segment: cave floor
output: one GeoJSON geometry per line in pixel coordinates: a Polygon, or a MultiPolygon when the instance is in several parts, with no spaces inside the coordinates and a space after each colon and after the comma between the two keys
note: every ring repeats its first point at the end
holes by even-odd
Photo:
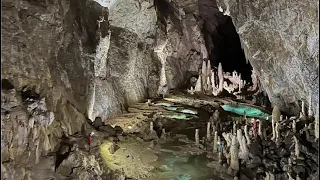
{"type": "MultiPolygon", "coordinates": [[[[125,136],[118,136],[119,140],[116,144],[112,153],[109,149],[115,144],[111,141],[104,140],[100,146],[100,152],[108,168],[115,172],[120,171],[126,178],[151,180],[158,179],[177,179],[181,180],[194,179],[202,180],[211,179],[233,179],[232,175],[227,173],[227,168],[220,165],[216,154],[213,154],[213,143],[205,140],[207,124],[212,113],[204,106],[211,105],[211,111],[217,109],[221,109],[220,105],[225,104],[243,104],[244,102],[235,101],[229,98],[202,98],[176,93],[169,96],[163,99],[156,99],[149,103],[138,103],[130,106],[127,113],[108,119],[103,123],[108,124],[114,127],[119,125],[123,130],[125,136]],[[200,145],[195,146],[195,129],[199,129],[200,145]],[[149,123],[153,121],[154,131],[150,131],[149,123]],[[160,130],[165,129],[165,136],[160,130]]],[[[222,113],[222,117],[231,113],[222,113]]],[[[232,113],[232,116],[238,116],[232,113]]],[[[246,105],[253,106],[251,104],[246,105]]]]}

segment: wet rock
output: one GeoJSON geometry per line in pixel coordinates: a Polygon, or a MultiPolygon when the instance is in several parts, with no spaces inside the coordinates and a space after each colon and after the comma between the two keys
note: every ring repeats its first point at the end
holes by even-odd
{"type": "Polygon", "coordinates": [[[280,147],[276,149],[275,148],[275,152],[277,155],[278,156],[281,158],[285,156],[291,155],[290,154],[285,148],[281,147],[280,147]]]}
{"type": "Polygon", "coordinates": [[[253,158],[248,160],[247,162],[246,160],[246,167],[249,168],[254,168],[260,165],[262,162],[259,156],[254,156],[253,158]]]}
{"type": "Polygon", "coordinates": [[[103,122],[101,117],[96,117],[94,123],[93,121],[93,126],[98,129],[99,127],[103,126],[103,122]]]}
{"type": "Polygon", "coordinates": [[[297,165],[293,166],[293,171],[298,174],[306,172],[305,171],[305,167],[300,165],[297,165]]]}
{"type": "MultiPolygon", "coordinates": [[[[299,112],[300,108],[298,104],[292,103],[299,99],[307,100],[310,92],[314,98],[312,105],[312,111],[315,112],[316,105],[319,101],[319,84],[313,80],[318,78],[318,55],[312,55],[319,52],[319,44],[317,40],[319,37],[319,32],[314,30],[319,28],[318,23],[314,28],[313,25],[317,21],[318,17],[317,9],[319,5],[312,6],[308,6],[306,11],[304,10],[306,7],[296,7],[295,3],[273,3],[270,1],[258,1],[246,3],[239,1],[217,0],[217,5],[221,8],[223,12],[230,15],[242,41],[245,46],[243,46],[246,56],[249,60],[252,66],[259,74],[259,78],[268,95],[270,101],[274,104],[278,105],[281,111],[292,112],[299,112]],[[308,38],[304,41],[293,38],[305,28],[310,29],[305,32],[308,38]],[[283,31],[284,23],[288,26],[292,25],[292,30],[287,32],[283,31]],[[268,61],[261,61],[260,59],[267,55],[270,57],[271,53],[273,57],[268,61]],[[294,20],[295,17],[301,17],[301,21],[299,25],[294,20]],[[273,14],[279,14],[274,21],[268,21],[272,18],[273,14]],[[302,42],[307,47],[303,49],[298,49],[302,42]],[[281,13],[282,8],[289,9],[288,13],[281,13]],[[266,23],[264,27],[257,23],[252,23],[258,21],[266,23]],[[311,57],[311,61],[304,58],[301,54],[311,57]],[[269,11],[264,11],[267,6],[269,11]],[[277,63],[272,60],[277,58],[277,63]],[[258,45],[257,42],[265,42],[258,45]],[[299,78],[294,74],[300,74],[299,78]],[[309,69],[309,71],[304,71],[304,69],[309,69]],[[301,85],[298,88],[297,84],[301,85]]],[[[317,4],[316,0],[309,0],[308,4],[317,4]]]]}
{"type": "Polygon", "coordinates": [[[123,129],[119,126],[115,126],[114,130],[115,130],[117,134],[122,134],[123,133],[123,129]]]}
{"type": "Polygon", "coordinates": [[[67,144],[62,144],[59,149],[58,153],[62,155],[68,153],[70,150],[70,146],[66,145],[67,144]]]}
{"type": "Polygon", "coordinates": [[[116,136],[117,134],[115,130],[111,125],[108,124],[100,127],[99,126],[99,130],[104,132],[110,135],[111,136],[116,136]]]}
{"type": "Polygon", "coordinates": [[[248,148],[249,148],[250,153],[254,156],[262,156],[263,153],[262,152],[263,149],[261,144],[260,142],[262,141],[257,140],[255,141],[254,141],[250,144],[248,148]]]}
{"type": "Polygon", "coordinates": [[[111,154],[114,154],[119,147],[117,146],[115,142],[111,142],[113,143],[111,145],[108,149],[111,154]]]}

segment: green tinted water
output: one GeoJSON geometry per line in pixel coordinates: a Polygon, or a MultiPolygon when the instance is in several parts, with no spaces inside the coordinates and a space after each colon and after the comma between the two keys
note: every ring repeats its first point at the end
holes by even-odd
{"type": "Polygon", "coordinates": [[[225,105],[220,106],[226,111],[234,113],[240,115],[244,115],[244,112],[246,112],[246,116],[249,117],[264,119],[270,118],[271,115],[261,111],[260,109],[255,108],[248,106],[242,106],[238,105],[240,106],[225,105]]]}
{"type": "Polygon", "coordinates": [[[152,164],[157,168],[152,172],[153,176],[147,179],[150,180],[155,178],[158,180],[196,180],[217,179],[221,179],[214,174],[211,168],[206,167],[206,164],[211,161],[203,155],[190,155],[176,156],[171,153],[166,152],[162,152],[159,156],[158,161],[152,164]]]}

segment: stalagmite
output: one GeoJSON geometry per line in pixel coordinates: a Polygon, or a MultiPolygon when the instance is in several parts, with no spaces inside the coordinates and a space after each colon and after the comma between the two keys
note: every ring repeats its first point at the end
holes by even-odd
{"type": "Polygon", "coordinates": [[[280,132],[279,127],[279,123],[277,122],[275,126],[275,135],[276,141],[277,143],[280,139],[280,135],[278,134],[280,134],[279,130],[280,132]]]}
{"type": "Polygon", "coordinates": [[[300,111],[299,116],[300,119],[304,117],[302,111],[301,113],[300,111]]]}
{"type": "Polygon", "coordinates": [[[292,130],[295,134],[296,132],[296,122],[297,121],[293,120],[292,125],[292,130]]]}
{"type": "Polygon", "coordinates": [[[313,116],[312,107],[312,96],[310,91],[309,98],[309,103],[308,101],[309,106],[308,111],[308,116],[311,117],[313,116]]]}
{"type": "Polygon", "coordinates": [[[213,153],[216,153],[217,151],[217,147],[218,137],[218,133],[219,132],[215,131],[213,145],[213,153]]]}
{"type": "Polygon", "coordinates": [[[271,172],[266,172],[266,175],[265,180],[275,180],[275,177],[273,173],[271,172]]]}
{"type": "Polygon", "coordinates": [[[207,72],[206,61],[203,61],[202,65],[201,74],[201,78],[202,82],[200,83],[202,83],[203,91],[204,91],[208,90],[206,88],[207,74],[206,70],[207,72]]]}
{"type": "Polygon", "coordinates": [[[259,123],[258,127],[259,125],[258,130],[258,135],[259,135],[261,139],[263,139],[262,126],[262,122],[264,121],[260,120],[257,122],[259,123]]]}
{"type": "Polygon", "coordinates": [[[288,178],[288,180],[294,180],[289,172],[287,172],[288,178]]]}
{"type": "Polygon", "coordinates": [[[234,120],[233,123],[233,134],[235,135],[237,131],[237,126],[234,120]]]}
{"type": "Polygon", "coordinates": [[[227,133],[223,132],[222,135],[225,140],[227,144],[227,147],[230,147],[231,145],[232,138],[232,134],[231,133],[227,133]]]}
{"type": "Polygon", "coordinates": [[[187,92],[190,94],[194,94],[195,93],[195,89],[191,86],[191,88],[186,90],[188,91],[187,92]]]}
{"type": "Polygon", "coordinates": [[[223,77],[223,71],[221,63],[219,63],[218,67],[218,71],[219,83],[219,87],[218,90],[219,88],[219,93],[223,91],[224,78],[223,77]]]}
{"type": "Polygon", "coordinates": [[[277,105],[276,104],[273,108],[272,114],[272,118],[274,121],[275,122],[279,122],[280,121],[280,117],[281,113],[277,105]]]}
{"type": "Polygon", "coordinates": [[[218,135],[218,140],[217,145],[218,143],[218,153],[219,163],[223,162],[222,161],[222,158],[223,150],[221,141],[219,136],[218,135]]]}
{"type": "Polygon", "coordinates": [[[243,160],[247,160],[248,158],[249,151],[248,150],[246,141],[242,134],[242,130],[240,129],[238,129],[237,132],[237,139],[239,143],[240,147],[239,158],[243,160]]]}
{"type": "Polygon", "coordinates": [[[246,115],[246,111],[244,111],[244,119],[246,124],[248,124],[246,115]]]}
{"type": "Polygon", "coordinates": [[[300,155],[300,146],[297,138],[295,137],[297,136],[292,137],[294,138],[295,148],[295,156],[298,158],[300,155]]]}
{"type": "Polygon", "coordinates": [[[161,137],[161,139],[164,139],[165,141],[166,137],[166,132],[164,127],[162,130],[161,137]]]}
{"type": "Polygon", "coordinates": [[[300,175],[299,177],[299,173],[298,175],[297,173],[296,180],[301,180],[300,175]]]}
{"type": "Polygon", "coordinates": [[[210,81],[211,81],[210,77],[211,79],[211,63],[209,59],[207,62],[207,70],[206,68],[207,79],[208,77],[210,81]]]}
{"type": "Polygon", "coordinates": [[[316,139],[319,139],[319,104],[318,102],[317,106],[315,118],[315,125],[314,126],[315,130],[313,131],[315,131],[315,135],[316,139]]]}
{"type": "Polygon", "coordinates": [[[198,145],[199,145],[199,129],[196,129],[195,132],[195,144],[198,145]]]}
{"type": "Polygon", "coordinates": [[[153,122],[150,122],[150,124],[149,128],[150,132],[153,132],[154,131],[154,127],[153,122]]]}
{"type": "Polygon", "coordinates": [[[302,99],[301,111],[303,116],[306,116],[305,107],[305,103],[302,99]]]}
{"type": "Polygon", "coordinates": [[[245,137],[247,141],[247,144],[250,145],[251,143],[251,142],[248,132],[248,128],[247,127],[249,126],[245,125],[244,128],[245,137]]]}
{"type": "Polygon", "coordinates": [[[230,157],[231,155],[230,164],[230,168],[237,171],[239,170],[239,162],[238,153],[238,149],[237,145],[238,147],[237,139],[235,135],[233,135],[232,138],[232,140],[230,148],[230,157]]]}
{"type": "Polygon", "coordinates": [[[211,137],[210,126],[210,122],[208,122],[207,125],[207,136],[206,134],[207,138],[207,141],[210,142],[211,142],[211,137]]]}
{"type": "Polygon", "coordinates": [[[202,82],[201,77],[200,75],[196,83],[196,85],[194,91],[197,92],[202,92],[202,82]]]}
{"type": "Polygon", "coordinates": [[[275,123],[273,117],[272,119],[272,136],[271,140],[275,140],[275,123]]]}

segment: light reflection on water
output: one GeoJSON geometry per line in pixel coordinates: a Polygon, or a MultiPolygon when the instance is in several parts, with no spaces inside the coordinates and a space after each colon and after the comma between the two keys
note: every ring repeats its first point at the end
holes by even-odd
{"type": "Polygon", "coordinates": [[[163,180],[202,180],[213,179],[217,180],[221,178],[214,175],[212,169],[205,165],[211,161],[204,156],[206,155],[190,155],[176,156],[171,153],[166,152],[162,152],[159,156],[157,161],[150,164],[156,167],[154,171],[152,172],[153,176],[149,178],[150,180],[155,178],[163,180]]]}

